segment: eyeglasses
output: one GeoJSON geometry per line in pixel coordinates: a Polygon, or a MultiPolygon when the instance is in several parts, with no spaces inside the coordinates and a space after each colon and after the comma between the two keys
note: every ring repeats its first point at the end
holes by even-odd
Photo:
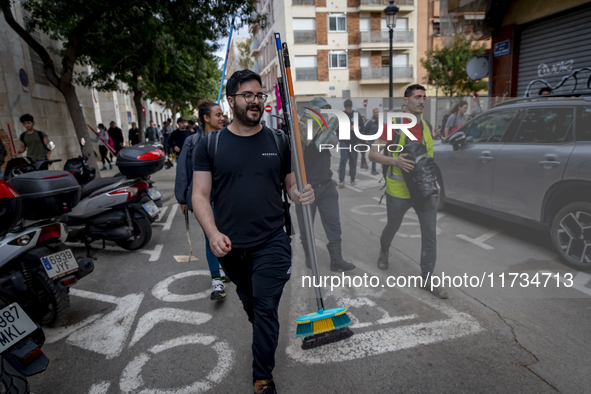
{"type": "Polygon", "coordinates": [[[246,103],[253,103],[254,101],[255,95],[258,100],[258,101],[262,103],[266,102],[268,95],[261,93],[255,94],[251,92],[243,92],[245,93],[230,95],[233,96],[244,96],[246,103]]]}

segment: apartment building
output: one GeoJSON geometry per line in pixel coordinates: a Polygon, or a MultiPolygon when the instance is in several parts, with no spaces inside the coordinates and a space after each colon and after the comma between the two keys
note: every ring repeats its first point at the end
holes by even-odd
{"type": "Polygon", "coordinates": [[[383,98],[389,95],[389,70],[393,71],[393,97],[402,97],[407,85],[423,82],[424,72],[419,59],[424,56],[425,50],[440,42],[436,36],[438,29],[439,2],[430,0],[397,0],[396,4],[400,9],[394,34],[392,63],[389,57],[389,32],[383,10],[389,4],[389,0],[259,0],[257,7],[258,12],[267,16],[267,24],[265,28],[255,30],[251,51],[256,60],[254,70],[261,74],[265,91],[270,94],[269,102],[275,108],[275,91],[278,69],[277,53],[273,33],[279,32],[283,41],[288,43],[294,76],[294,89],[298,97],[306,96],[383,98]]]}

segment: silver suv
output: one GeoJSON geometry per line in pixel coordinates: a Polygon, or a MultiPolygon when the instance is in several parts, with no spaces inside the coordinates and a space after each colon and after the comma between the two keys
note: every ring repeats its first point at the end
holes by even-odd
{"type": "Polygon", "coordinates": [[[548,97],[542,98],[515,99],[503,103],[469,121],[433,149],[442,190],[439,203],[440,210],[447,203],[458,205],[490,214],[494,216],[549,231],[556,249],[568,266],[581,270],[591,270],[591,97],[562,98],[548,97]]]}

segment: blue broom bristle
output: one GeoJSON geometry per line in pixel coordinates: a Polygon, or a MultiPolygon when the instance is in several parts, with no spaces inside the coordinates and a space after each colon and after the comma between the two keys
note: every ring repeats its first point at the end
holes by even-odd
{"type": "Polygon", "coordinates": [[[350,325],[352,321],[346,313],[341,314],[341,315],[333,317],[332,320],[336,330],[337,329],[343,328],[350,325]]]}
{"type": "Polygon", "coordinates": [[[304,337],[313,335],[313,332],[312,323],[306,323],[304,324],[297,324],[297,328],[296,335],[298,337],[304,337]]]}

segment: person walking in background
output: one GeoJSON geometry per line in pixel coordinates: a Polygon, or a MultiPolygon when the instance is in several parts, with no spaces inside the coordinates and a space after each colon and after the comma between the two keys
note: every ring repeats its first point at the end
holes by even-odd
{"type": "MultiPolygon", "coordinates": [[[[363,134],[366,135],[374,135],[384,126],[379,123],[379,108],[374,108],[372,114],[372,118],[365,123],[363,134]]],[[[372,161],[372,166],[371,175],[377,175],[379,174],[376,168],[376,163],[372,161]]],[[[375,140],[367,141],[371,147],[375,141],[375,140]]]]}
{"type": "MultiPolygon", "coordinates": [[[[391,144],[405,145],[408,138],[397,129],[395,135],[388,141],[387,125],[384,125],[382,136],[376,140],[370,151],[370,160],[389,166],[386,178],[386,193],[387,221],[380,238],[380,250],[377,265],[379,269],[384,270],[388,269],[389,264],[388,260],[390,247],[395,236],[401,225],[406,212],[413,207],[418,217],[421,234],[421,245],[420,264],[422,281],[422,288],[437,297],[443,299],[448,297],[447,290],[430,285],[436,261],[436,221],[437,217],[436,196],[432,196],[425,201],[416,202],[412,200],[402,171],[408,172],[414,169],[414,161],[407,159],[408,153],[398,153],[404,149],[392,151],[388,149],[388,156],[379,152],[391,144]]],[[[416,84],[408,87],[404,95],[404,101],[408,108],[409,113],[415,116],[417,120],[417,124],[409,130],[419,143],[423,143],[429,155],[433,157],[432,127],[427,121],[421,118],[426,102],[426,92],[423,86],[416,84]]],[[[403,118],[402,123],[409,123],[411,119],[403,118]]]]}
{"type": "Polygon", "coordinates": [[[450,112],[445,125],[444,132],[444,138],[448,137],[452,133],[462,124],[466,113],[468,109],[468,103],[465,101],[461,101],[454,106],[450,112]]]}
{"type": "Polygon", "coordinates": [[[128,132],[128,138],[130,146],[137,144],[140,142],[140,132],[138,127],[137,126],[136,122],[132,122],[132,126],[130,130],[128,132]]]}
{"type": "Polygon", "coordinates": [[[155,125],[153,121],[150,121],[150,125],[147,129],[146,127],[145,137],[148,141],[152,142],[153,141],[158,141],[158,129],[155,125]]]}
{"type": "Polygon", "coordinates": [[[342,189],[345,185],[345,179],[347,162],[349,164],[350,185],[355,187],[356,183],[355,180],[358,152],[353,149],[360,141],[353,131],[353,116],[359,116],[358,111],[353,111],[351,99],[348,99],[344,101],[345,113],[349,118],[350,122],[350,140],[339,140],[341,155],[339,169],[339,182],[337,186],[342,189]]]}
{"type": "Polygon", "coordinates": [[[191,119],[187,122],[188,124],[187,128],[190,134],[194,134],[197,131],[198,127],[193,119],[191,119]]]}
{"type": "MultiPolygon", "coordinates": [[[[310,206],[313,222],[315,218],[317,208],[328,242],[327,247],[330,257],[330,270],[334,272],[343,272],[355,269],[355,265],[345,261],[342,256],[342,234],[338,203],[339,195],[332,179],[331,162],[331,154],[329,149],[320,150],[321,144],[329,144],[336,145],[338,141],[335,133],[338,129],[338,117],[332,117],[328,123],[328,129],[313,122],[313,139],[307,140],[307,133],[301,133],[304,161],[306,172],[307,180],[314,190],[315,200],[310,206]]],[[[296,205],[296,211],[300,232],[300,238],[305,254],[305,263],[307,268],[311,268],[310,255],[304,230],[304,221],[303,210],[300,205],[296,205]]],[[[308,106],[319,113],[323,109],[331,109],[331,105],[322,97],[315,97],[308,106]]],[[[309,116],[304,114],[301,120],[301,130],[305,129],[304,125],[309,116]]]]}
{"type": "Polygon", "coordinates": [[[178,154],[180,154],[182,148],[186,138],[191,134],[191,130],[187,128],[187,123],[184,118],[180,117],[177,120],[178,129],[174,130],[171,135],[169,142],[169,145],[173,151],[177,154],[177,162],[178,160],[178,154]]]}
{"type": "MultiPolygon", "coordinates": [[[[106,170],[106,161],[109,165],[109,169],[112,169],[112,163],[108,156],[108,151],[107,144],[110,144],[112,141],[104,125],[102,123],[98,125],[98,136],[92,140],[95,142],[98,142],[99,151],[103,165],[102,170],[106,170]]],[[[136,123],[132,123],[132,128],[134,124],[136,123]]]]}
{"type": "Polygon", "coordinates": [[[167,157],[170,153],[169,141],[173,131],[172,122],[171,118],[167,119],[163,130],[163,143],[165,150],[167,157]]]}
{"type": "MultiPolygon", "coordinates": [[[[118,153],[122,148],[124,143],[124,139],[122,131],[119,127],[117,127],[115,122],[111,120],[110,124],[110,128],[107,131],[113,142],[113,147],[118,153]]],[[[112,155],[111,153],[111,157],[112,159],[112,155]]]]}
{"type": "Polygon", "coordinates": [[[27,156],[33,160],[43,160],[45,159],[50,160],[51,152],[47,147],[49,140],[48,136],[44,133],[34,128],[35,123],[32,115],[28,114],[25,114],[20,117],[20,121],[26,130],[20,136],[20,148],[17,154],[21,154],[27,151],[27,156]]]}
{"type": "MultiPolygon", "coordinates": [[[[186,139],[183,145],[179,158],[177,168],[175,184],[175,196],[181,208],[183,215],[188,211],[193,211],[192,202],[193,161],[194,153],[201,139],[214,130],[221,130],[224,126],[224,120],[221,108],[218,104],[209,99],[198,102],[198,111],[200,123],[204,125],[203,127],[198,127],[195,133],[186,139]]],[[[206,247],[206,256],[212,280],[212,292],[210,296],[210,300],[224,300],[226,297],[225,289],[223,283],[229,281],[222,269],[218,259],[211,249],[209,239],[205,235],[206,247]]]]}

